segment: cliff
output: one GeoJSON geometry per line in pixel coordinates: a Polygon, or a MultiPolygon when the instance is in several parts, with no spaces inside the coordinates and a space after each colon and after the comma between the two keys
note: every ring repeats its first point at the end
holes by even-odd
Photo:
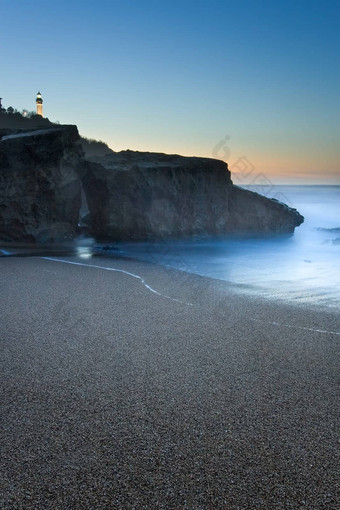
{"type": "Polygon", "coordinates": [[[76,126],[65,126],[37,130],[21,131],[0,130],[0,199],[0,238],[4,241],[16,241],[45,242],[51,240],[61,241],[73,237],[78,223],[79,216],[81,184],[77,166],[82,156],[82,152],[78,144],[79,136],[76,126]]]}
{"type": "Polygon", "coordinates": [[[294,233],[294,228],[302,223],[303,217],[295,210],[281,203],[234,186],[226,163],[214,159],[128,151],[123,151],[102,157],[91,158],[84,173],[83,182],[91,217],[90,231],[100,238],[121,239],[139,239],[172,238],[188,236],[219,236],[230,233],[294,233]]]}
{"type": "Polygon", "coordinates": [[[90,214],[88,224],[89,233],[100,239],[125,240],[132,239],[136,240],[198,236],[221,236],[230,233],[290,233],[303,221],[303,217],[295,210],[281,203],[234,186],[226,163],[214,159],[128,151],[98,155],[85,159],[79,135],[76,126],[55,126],[37,130],[0,130],[0,240],[41,242],[60,241],[74,237],[78,227],[82,188],[85,192],[90,214]]]}
{"type": "Polygon", "coordinates": [[[230,191],[228,217],[229,231],[238,232],[268,234],[278,234],[293,233],[296,227],[303,223],[304,219],[302,215],[296,210],[274,199],[269,199],[257,193],[243,189],[235,185],[233,185],[230,191]]]}

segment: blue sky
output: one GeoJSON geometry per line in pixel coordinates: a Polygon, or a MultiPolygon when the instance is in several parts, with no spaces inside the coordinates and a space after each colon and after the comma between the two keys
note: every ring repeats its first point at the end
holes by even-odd
{"type": "Polygon", "coordinates": [[[44,115],[59,122],[77,124],[81,134],[106,141],[114,150],[129,149],[170,152],[211,157],[215,146],[226,135],[230,136],[228,143],[229,163],[236,162],[238,157],[246,156],[259,172],[263,172],[274,182],[339,182],[340,87],[339,44],[340,1],[217,1],[83,1],[1,0],[0,52],[1,57],[0,92],[5,107],[34,109],[36,91],[41,90],[44,100],[44,115]]]}

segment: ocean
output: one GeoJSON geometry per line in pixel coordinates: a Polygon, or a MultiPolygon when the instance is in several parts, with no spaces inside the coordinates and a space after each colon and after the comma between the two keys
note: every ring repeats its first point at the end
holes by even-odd
{"type": "Polygon", "coordinates": [[[318,186],[276,186],[268,187],[246,186],[246,188],[269,197],[275,197],[295,208],[305,217],[305,222],[295,230],[295,235],[273,238],[259,238],[217,239],[190,241],[179,241],[168,243],[120,243],[118,247],[121,255],[160,264],[180,270],[230,282],[241,291],[292,302],[330,307],[340,307],[340,186],[318,186]]]}

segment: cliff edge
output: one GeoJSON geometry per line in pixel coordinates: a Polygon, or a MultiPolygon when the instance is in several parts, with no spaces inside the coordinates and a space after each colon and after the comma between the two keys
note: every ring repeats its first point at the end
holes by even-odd
{"type": "Polygon", "coordinates": [[[144,152],[124,151],[85,158],[81,140],[76,126],[55,126],[46,128],[27,130],[0,129],[0,240],[38,242],[63,241],[74,237],[77,233],[81,203],[81,196],[84,191],[89,209],[88,232],[99,239],[124,240],[140,240],[200,236],[211,237],[237,233],[277,234],[294,232],[295,227],[302,223],[303,217],[295,210],[281,203],[233,185],[227,164],[215,159],[144,152]]]}
{"type": "Polygon", "coordinates": [[[99,157],[89,158],[83,177],[83,183],[90,211],[90,230],[93,235],[103,238],[118,239],[149,239],[200,236],[221,236],[230,233],[275,234],[292,233],[303,221],[303,217],[295,210],[279,202],[240,188],[232,184],[230,172],[226,163],[215,159],[144,152],[136,152],[128,150],[99,157]]]}

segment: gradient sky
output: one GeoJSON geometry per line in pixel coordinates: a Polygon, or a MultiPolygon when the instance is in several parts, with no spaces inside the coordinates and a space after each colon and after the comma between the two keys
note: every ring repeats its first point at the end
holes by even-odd
{"type": "Polygon", "coordinates": [[[339,100],[340,80],[340,1],[189,0],[155,1],[110,0],[86,1],[0,0],[1,14],[0,49],[0,93],[5,107],[35,109],[35,95],[40,89],[44,100],[44,115],[54,122],[77,124],[81,135],[104,140],[113,150],[134,149],[212,157],[217,156],[228,161],[231,167],[243,155],[255,168],[249,181],[261,174],[275,183],[340,183],[340,104],[339,100]],[[216,146],[227,134],[226,147],[216,146]]]}

